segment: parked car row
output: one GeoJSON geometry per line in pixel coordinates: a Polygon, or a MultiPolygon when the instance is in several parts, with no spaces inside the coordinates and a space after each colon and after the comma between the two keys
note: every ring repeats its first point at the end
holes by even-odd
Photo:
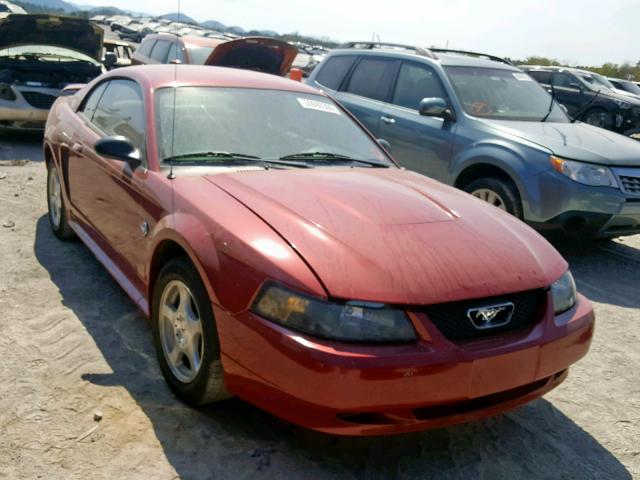
{"type": "Polygon", "coordinates": [[[606,78],[599,74],[583,70],[563,67],[523,66],[522,69],[546,88],[558,102],[566,107],[567,113],[574,119],[578,119],[590,124],[632,137],[640,134],[640,97],[624,89],[618,89],[606,78]]]}
{"type": "MultiPolygon", "coordinates": [[[[358,118],[373,135],[388,142],[392,153],[401,165],[466,191],[523,220],[538,230],[549,234],[587,238],[606,238],[640,233],[640,142],[571,118],[581,107],[561,108],[558,102],[566,101],[565,90],[574,90],[582,95],[591,95],[591,109],[614,103],[621,111],[615,125],[631,127],[635,107],[632,100],[604,91],[606,87],[582,72],[557,71],[567,86],[556,86],[553,96],[520,69],[499,58],[475,53],[365,42],[346,45],[331,52],[309,77],[308,83],[330,94],[358,118]]],[[[533,68],[528,71],[534,76],[543,70],[533,68]]],[[[595,116],[594,109],[583,112],[595,116]]]]}

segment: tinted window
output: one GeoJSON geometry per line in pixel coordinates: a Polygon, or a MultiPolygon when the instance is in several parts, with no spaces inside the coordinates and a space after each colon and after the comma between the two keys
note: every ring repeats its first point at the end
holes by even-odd
{"type": "Polygon", "coordinates": [[[161,63],[165,63],[168,54],[171,46],[172,42],[167,41],[163,40],[158,40],[152,49],[150,57],[160,62],[161,63]]]}
{"type": "Polygon", "coordinates": [[[527,72],[533,78],[540,83],[546,84],[550,84],[551,82],[551,72],[547,71],[539,71],[534,70],[527,72]]]}
{"type": "Polygon", "coordinates": [[[400,106],[417,110],[422,99],[429,97],[435,97],[446,98],[446,94],[437,75],[433,69],[429,67],[414,63],[404,63],[401,67],[396,85],[393,99],[393,103],[400,106]]]}
{"type": "Polygon", "coordinates": [[[171,44],[168,57],[167,58],[166,63],[169,63],[177,59],[180,63],[185,63],[185,57],[182,45],[179,41],[171,44]]]}
{"type": "Polygon", "coordinates": [[[347,92],[377,100],[385,101],[387,100],[395,65],[395,61],[375,58],[362,58],[356,67],[350,79],[346,90],[347,92]]]}
{"type": "Polygon", "coordinates": [[[148,57],[150,56],[151,51],[154,46],[156,42],[155,40],[151,39],[143,41],[139,48],[137,49],[137,53],[143,56],[148,57]]]}
{"type": "Polygon", "coordinates": [[[113,80],[108,85],[98,104],[93,117],[93,123],[107,135],[121,135],[126,137],[144,154],[145,129],[144,123],[144,104],[141,90],[135,82],[128,80],[113,80]]]}
{"type": "Polygon", "coordinates": [[[575,87],[578,83],[577,79],[573,78],[572,76],[565,73],[556,73],[553,77],[553,86],[564,87],[569,88],[572,83],[575,87]]]}
{"type": "Polygon", "coordinates": [[[80,110],[87,119],[91,120],[94,114],[96,107],[102,96],[107,86],[108,82],[103,82],[89,93],[86,99],[85,99],[83,107],[80,110]]]}
{"type": "Polygon", "coordinates": [[[337,90],[356,59],[356,56],[336,56],[328,59],[316,77],[316,81],[320,84],[330,89],[337,90]]]}

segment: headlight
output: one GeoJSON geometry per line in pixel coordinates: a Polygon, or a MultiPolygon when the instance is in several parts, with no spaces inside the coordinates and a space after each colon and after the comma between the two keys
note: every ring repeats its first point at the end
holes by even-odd
{"type": "Polygon", "coordinates": [[[594,186],[605,186],[618,187],[617,181],[609,168],[603,166],[580,162],[567,160],[554,156],[550,156],[550,160],[552,165],[555,170],[577,182],[587,185],[594,186]]]}
{"type": "Polygon", "coordinates": [[[631,108],[632,105],[629,103],[621,100],[615,99],[614,100],[615,104],[620,108],[624,110],[631,108]]]}
{"type": "Polygon", "coordinates": [[[560,314],[572,308],[576,303],[576,288],[574,279],[570,271],[567,271],[562,277],[551,285],[551,291],[553,299],[554,311],[556,315],[560,314]]]}
{"type": "Polygon", "coordinates": [[[404,312],[381,304],[361,302],[348,302],[343,304],[328,302],[288,290],[279,286],[271,284],[265,286],[259,294],[251,309],[255,313],[282,326],[318,337],[340,341],[380,343],[417,341],[415,330],[404,312]]]}
{"type": "Polygon", "coordinates": [[[16,96],[15,93],[12,88],[11,85],[4,83],[0,83],[0,99],[12,101],[16,100],[16,96]]]}

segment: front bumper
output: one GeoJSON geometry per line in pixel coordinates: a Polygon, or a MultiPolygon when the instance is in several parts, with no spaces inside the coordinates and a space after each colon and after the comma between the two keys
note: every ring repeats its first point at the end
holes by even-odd
{"type": "Polygon", "coordinates": [[[610,187],[593,187],[578,183],[551,169],[527,180],[523,194],[525,215],[524,220],[542,234],[602,238],[609,238],[640,233],[640,195],[628,195],[618,188],[610,187]]]}
{"type": "Polygon", "coordinates": [[[19,87],[13,86],[12,89],[16,96],[16,100],[8,100],[0,99],[0,127],[23,130],[43,130],[45,126],[49,110],[49,108],[39,108],[32,105],[26,99],[24,94],[36,94],[45,97],[57,98],[60,93],[60,89],[55,89],[39,87],[19,87]]]}
{"type": "Polygon", "coordinates": [[[588,300],[581,296],[575,308],[555,318],[549,299],[540,321],[522,331],[507,332],[464,343],[446,340],[423,313],[410,313],[421,340],[413,344],[393,346],[362,346],[315,340],[288,330],[247,312],[234,317],[214,306],[220,340],[227,387],[234,394],[278,416],[301,426],[328,433],[346,435],[379,435],[422,430],[471,421],[490,416],[528,402],[546,393],[564,380],[568,367],[587,353],[593,333],[594,315],[588,300]]]}

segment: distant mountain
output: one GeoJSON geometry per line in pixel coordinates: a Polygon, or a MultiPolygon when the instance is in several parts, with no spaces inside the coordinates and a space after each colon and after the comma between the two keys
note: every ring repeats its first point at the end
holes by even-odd
{"type": "MultiPolygon", "coordinates": [[[[71,12],[79,10],[76,6],[70,3],[63,0],[25,0],[25,4],[37,7],[44,9],[59,10],[66,12],[71,12]]],[[[20,4],[20,1],[14,3],[20,4]]]]}
{"type": "Polygon", "coordinates": [[[190,17],[182,13],[169,13],[158,17],[160,18],[167,19],[175,22],[179,22],[192,24],[197,25],[198,23],[197,21],[190,17]]]}
{"type": "Polygon", "coordinates": [[[241,27],[237,26],[229,26],[231,27],[227,27],[226,31],[237,35],[244,35],[246,32],[246,30],[241,27]]]}
{"type": "Polygon", "coordinates": [[[209,20],[200,23],[201,26],[207,28],[218,31],[224,31],[228,28],[224,24],[218,21],[214,20],[209,20]]]}

